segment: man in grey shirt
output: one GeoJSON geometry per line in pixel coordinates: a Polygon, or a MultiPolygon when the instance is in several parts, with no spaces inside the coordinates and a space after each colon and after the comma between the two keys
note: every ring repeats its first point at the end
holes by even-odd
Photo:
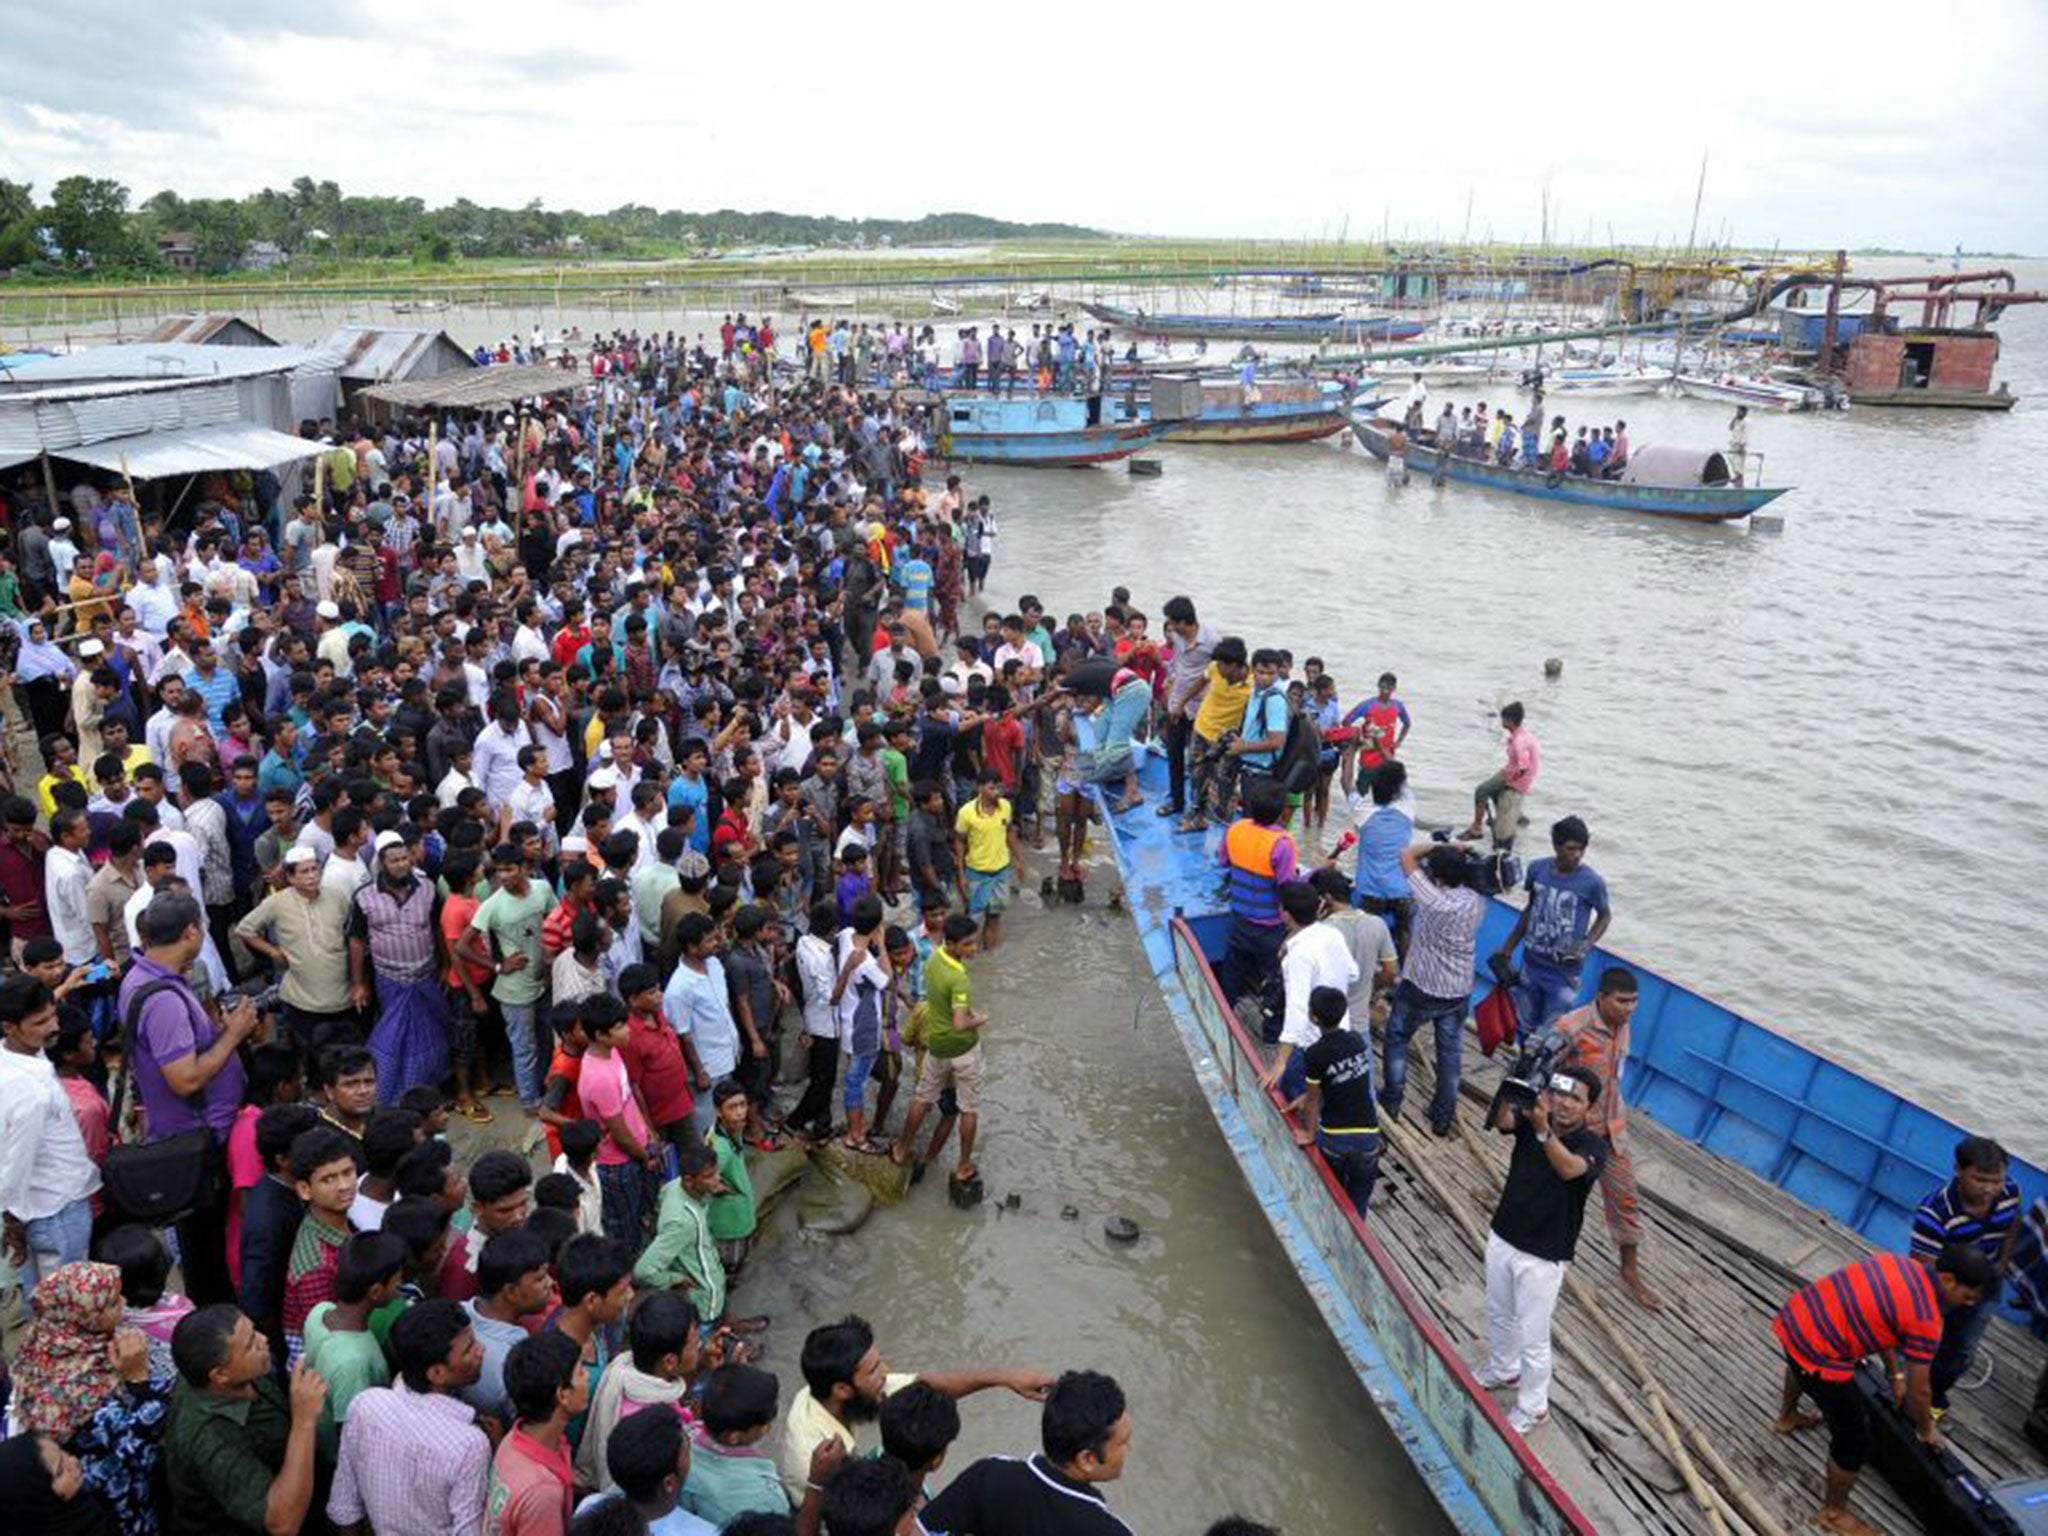
{"type": "Polygon", "coordinates": [[[1160,816],[1178,816],[1184,813],[1187,750],[1194,718],[1207,685],[1206,673],[1218,636],[1213,628],[1200,622],[1191,599],[1176,595],[1163,606],[1165,626],[1174,644],[1174,654],[1168,669],[1165,702],[1165,735],[1170,781],[1169,799],[1156,810],[1160,816]]]}

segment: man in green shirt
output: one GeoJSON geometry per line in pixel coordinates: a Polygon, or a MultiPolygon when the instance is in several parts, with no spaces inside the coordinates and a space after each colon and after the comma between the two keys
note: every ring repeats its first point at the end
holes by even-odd
{"type": "Polygon", "coordinates": [[[328,1398],[320,1419],[319,1436],[322,1455],[331,1458],[337,1453],[341,1426],[353,1399],[364,1389],[389,1385],[393,1374],[379,1339],[369,1328],[370,1315],[397,1297],[410,1253],[408,1245],[394,1234],[374,1230],[355,1233],[341,1245],[335,1280],[337,1301],[316,1304],[305,1321],[303,1358],[328,1384],[328,1398]]]}
{"type": "Polygon", "coordinates": [[[953,1181],[963,1185],[979,1177],[972,1155],[978,1128],[978,1100],[985,1071],[979,1038],[988,1016],[972,1009],[970,982],[965,962],[978,949],[977,922],[966,913],[955,913],[946,920],[943,944],[933,951],[924,971],[925,997],[917,1012],[922,1016],[923,1057],[919,1065],[914,1100],[899,1138],[891,1150],[892,1159],[900,1165],[912,1157],[920,1125],[947,1088],[953,1089],[959,1108],[960,1147],[953,1181]]]}
{"type": "Polygon", "coordinates": [[[495,974],[491,989],[505,1022],[512,1056],[517,1095],[529,1114],[536,1114],[541,1098],[541,1060],[536,1033],[536,1014],[547,976],[541,941],[542,922],[555,903],[547,887],[531,878],[525,853],[510,842],[498,844],[490,857],[497,888],[480,904],[457,947],[463,959],[495,974]]]}
{"type": "Polygon", "coordinates": [[[726,1273],[709,1224],[708,1199],[726,1189],[718,1173],[716,1156],[707,1144],[687,1141],[678,1148],[680,1176],[663,1186],[658,1207],[655,1234],[634,1268],[633,1277],[637,1284],[652,1289],[681,1291],[694,1306],[706,1329],[722,1318],[726,1303],[726,1273]]]}
{"type": "Polygon", "coordinates": [[[172,1354],[179,1373],[165,1429],[165,1468],[171,1507],[166,1536],[265,1536],[265,1532],[299,1529],[313,1506],[318,1478],[317,1425],[326,1399],[326,1382],[302,1361],[292,1368],[288,1389],[275,1382],[269,1343],[240,1310],[229,1303],[198,1308],[180,1321],[172,1337],[172,1354]]]}

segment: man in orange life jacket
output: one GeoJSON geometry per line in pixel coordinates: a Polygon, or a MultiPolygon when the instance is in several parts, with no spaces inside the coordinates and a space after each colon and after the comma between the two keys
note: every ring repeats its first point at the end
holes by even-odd
{"type": "MultiPolygon", "coordinates": [[[[1226,950],[1217,978],[1229,1003],[1248,993],[1266,1005],[1279,972],[1279,952],[1286,933],[1278,889],[1297,878],[1297,848],[1291,836],[1278,825],[1286,809],[1286,795],[1276,780],[1261,776],[1246,781],[1239,805],[1243,814],[1227,828],[1219,850],[1219,861],[1227,870],[1231,922],[1226,950]]],[[[1277,1039],[1278,1008],[1265,1007],[1267,1032],[1277,1039]]]]}

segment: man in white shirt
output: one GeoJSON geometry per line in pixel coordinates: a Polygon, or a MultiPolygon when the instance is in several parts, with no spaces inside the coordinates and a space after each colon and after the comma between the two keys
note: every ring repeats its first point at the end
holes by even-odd
{"type": "Polygon", "coordinates": [[[144,559],[139,565],[136,580],[127,597],[127,605],[134,610],[138,627],[160,639],[179,610],[176,594],[159,584],[158,572],[161,562],[153,557],[144,559]]]}
{"type": "Polygon", "coordinates": [[[520,716],[516,700],[508,691],[490,700],[491,719],[478,734],[474,745],[471,777],[484,790],[491,808],[495,811],[506,804],[524,776],[519,760],[521,750],[533,744],[531,734],[520,716]]]}
{"type": "Polygon", "coordinates": [[[67,1094],[45,1053],[57,1031],[57,1009],[47,985],[18,972],[0,981],[0,1209],[4,1209],[7,1243],[26,1250],[28,1263],[22,1277],[29,1288],[56,1269],[88,1257],[92,1224],[91,1197],[101,1184],[99,1170],[87,1152],[67,1094]]]}
{"type": "Polygon", "coordinates": [[[61,807],[51,821],[52,839],[45,866],[45,896],[53,934],[63,949],[65,961],[73,965],[86,964],[97,957],[98,949],[87,910],[86,891],[93,870],[83,851],[89,839],[89,823],[86,811],[61,807]]]}
{"type": "Polygon", "coordinates": [[[1285,1001],[1278,1051],[1268,1068],[1260,1074],[1263,1086],[1278,1087],[1290,1102],[1301,1097],[1307,1087],[1302,1053],[1321,1035],[1308,1013],[1309,995],[1318,987],[1332,987],[1348,995],[1358,979],[1358,968],[1346,938],[1329,924],[1317,920],[1321,901],[1313,886],[1302,880],[1281,886],[1279,894],[1287,936],[1282,946],[1281,964],[1285,1001]]]}

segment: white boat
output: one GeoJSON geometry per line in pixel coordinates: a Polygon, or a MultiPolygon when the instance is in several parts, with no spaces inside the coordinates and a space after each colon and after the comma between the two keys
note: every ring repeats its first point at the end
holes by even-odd
{"type": "Polygon", "coordinates": [[[1668,377],[1665,373],[1647,368],[1606,367],[1544,369],[1543,386],[1546,395],[1613,396],[1654,394],[1660,390],[1668,377]]]}
{"type": "Polygon", "coordinates": [[[1674,380],[1676,393],[1688,397],[1747,405],[1759,410],[1796,411],[1809,409],[1821,403],[1819,392],[1808,387],[1729,373],[1706,375],[1680,372],[1674,380]]]}
{"type": "Polygon", "coordinates": [[[930,303],[931,308],[935,313],[946,314],[957,314],[961,312],[961,308],[958,302],[942,294],[935,293],[931,296],[930,303]]]}

